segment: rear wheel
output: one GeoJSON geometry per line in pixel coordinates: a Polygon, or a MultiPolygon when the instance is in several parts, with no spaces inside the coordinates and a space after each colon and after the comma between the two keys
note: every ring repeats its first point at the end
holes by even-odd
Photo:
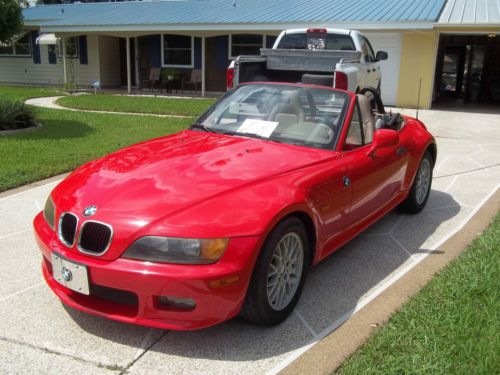
{"type": "Polygon", "coordinates": [[[425,206],[431,190],[432,178],[433,159],[429,151],[426,151],[421,161],[411,188],[407,198],[403,202],[400,207],[405,212],[414,214],[420,212],[425,206]]]}
{"type": "Polygon", "coordinates": [[[272,325],[279,324],[289,316],[296,304],[301,294],[307,268],[309,250],[305,228],[299,219],[292,217],[280,222],[271,233],[265,243],[257,260],[241,314],[243,318],[253,323],[261,325],[272,325]]]}

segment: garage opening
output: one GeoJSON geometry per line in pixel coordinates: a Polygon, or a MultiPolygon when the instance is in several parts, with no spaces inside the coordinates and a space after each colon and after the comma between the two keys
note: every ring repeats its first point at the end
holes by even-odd
{"type": "Polygon", "coordinates": [[[446,35],[440,35],[434,84],[433,99],[433,108],[459,109],[464,110],[487,109],[500,110],[500,63],[500,35],[495,34],[475,35],[446,35]]]}

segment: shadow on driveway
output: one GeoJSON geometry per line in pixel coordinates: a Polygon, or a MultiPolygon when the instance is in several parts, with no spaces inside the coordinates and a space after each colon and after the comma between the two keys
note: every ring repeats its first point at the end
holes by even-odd
{"type": "MultiPolygon", "coordinates": [[[[281,325],[276,327],[257,327],[235,319],[214,327],[199,331],[184,332],[168,331],[160,341],[154,345],[141,362],[153,362],[157,370],[173,371],[181,365],[182,358],[191,359],[195,358],[234,362],[253,361],[279,356],[301,347],[309,342],[313,336],[328,328],[332,323],[351,314],[364,296],[416,254],[432,252],[431,248],[442,236],[442,231],[449,230],[455,216],[460,212],[461,208],[449,194],[432,190],[427,209],[417,215],[408,215],[393,211],[369,229],[333,254],[309,273],[304,290],[295,313],[281,325]],[[302,323],[300,317],[306,321],[309,328],[302,323]]],[[[127,344],[116,331],[111,338],[97,323],[101,318],[91,317],[67,307],[68,314],[88,333],[127,344]]],[[[203,361],[208,367],[199,368],[208,372],[212,371],[213,361],[203,361]]],[[[117,323],[124,332],[130,329],[129,325],[117,323]]],[[[226,368],[230,372],[236,369],[226,368]]]]}

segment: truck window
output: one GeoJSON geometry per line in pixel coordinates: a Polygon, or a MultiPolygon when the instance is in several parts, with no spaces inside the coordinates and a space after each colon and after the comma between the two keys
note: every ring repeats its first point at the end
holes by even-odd
{"type": "Polygon", "coordinates": [[[375,62],[375,55],[372,48],[370,42],[364,37],[362,37],[361,36],[363,53],[365,56],[366,61],[371,62],[375,62]]]}
{"type": "Polygon", "coordinates": [[[309,44],[309,40],[313,39],[316,41],[319,39],[323,39],[323,43],[319,43],[315,42],[314,45],[317,46],[321,44],[325,46],[324,49],[331,50],[340,50],[355,51],[355,47],[351,36],[342,34],[327,34],[325,39],[325,34],[305,33],[295,33],[293,34],[285,34],[281,39],[277,48],[282,49],[307,49],[309,44]]]}

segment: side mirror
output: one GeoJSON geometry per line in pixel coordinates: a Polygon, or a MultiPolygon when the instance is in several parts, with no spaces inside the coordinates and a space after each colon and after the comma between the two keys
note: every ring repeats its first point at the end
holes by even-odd
{"type": "Polygon", "coordinates": [[[378,61],[387,60],[388,58],[388,53],[384,51],[378,51],[376,54],[376,60],[378,61]]]}
{"type": "Polygon", "coordinates": [[[398,145],[399,141],[399,136],[397,132],[393,130],[385,129],[378,129],[373,133],[373,137],[372,146],[369,151],[367,155],[374,157],[376,156],[376,151],[383,148],[392,147],[398,145]]]}

